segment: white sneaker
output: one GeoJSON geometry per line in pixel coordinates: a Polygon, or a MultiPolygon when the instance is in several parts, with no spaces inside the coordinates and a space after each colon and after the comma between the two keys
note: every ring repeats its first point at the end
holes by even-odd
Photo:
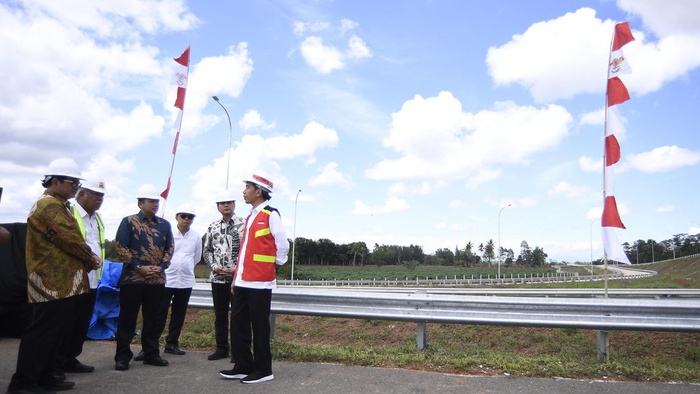
{"type": "Polygon", "coordinates": [[[268,376],[262,373],[256,372],[254,372],[241,379],[242,384],[243,383],[250,384],[259,383],[267,381],[270,381],[274,379],[274,376],[271,372],[268,376]]]}

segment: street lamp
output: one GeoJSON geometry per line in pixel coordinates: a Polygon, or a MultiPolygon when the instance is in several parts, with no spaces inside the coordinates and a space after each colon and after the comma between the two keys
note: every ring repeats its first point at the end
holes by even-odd
{"type": "Polygon", "coordinates": [[[228,112],[225,107],[221,103],[216,95],[212,96],[212,97],[222,108],[225,112],[227,116],[229,127],[230,134],[229,137],[229,147],[227,153],[227,162],[226,183],[226,190],[228,190],[229,178],[230,160],[232,141],[232,129],[231,120],[228,112]]]}
{"type": "Polygon", "coordinates": [[[294,218],[293,233],[293,243],[292,252],[291,273],[291,279],[293,283],[294,277],[294,268],[295,254],[296,234],[297,212],[297,205],[299,193],[303,190],[299,189],[296,195],[295,200],[294,218]]]}
{"type": "Polygon", "coordinates": [[[592,229],[592,225],[596,222],[600,220],[601,219],[596,219],[592,220],[589,226],[590,242],[590,253],[591,271],[591,275],[592,277],[594,272],[593,269],[593,246],[592,229]]]}
{"type": "Polygon", "coordinates": [[[500,266],[501,255],[500,250],[501,252],[500,239],[500,216],[502,211],[507,208],[512,206],[512,204],[509,204],[500,209],[498,216],[498,252],[497,250],[498,256],[498,278],[500,279],[501,275],[501,271],[500,266]]]}

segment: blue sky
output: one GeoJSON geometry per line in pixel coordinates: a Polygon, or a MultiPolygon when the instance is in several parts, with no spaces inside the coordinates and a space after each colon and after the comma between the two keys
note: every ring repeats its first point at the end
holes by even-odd
{"type": "MultiPolygon", "coordinates": [[[[85,178],[103,178],[109,191],[101,210],[111,239],[122,216],[136,212],[135,192],[146,183],[164,190],[170,167],[175,118],[174,58],[191,44],[191,63],[179,149],[175,163],[171,195],[160,211],[172,222],[176,206],[192,202],[198,213],[194,226],[201,233],[218,214],[212,199],[225,188],[229,133],[225,112],[210,97],[216,94],[231,115],[233,127],[229,189],[243,191],[242,179],[257,171],[276,183],[271,204],[281,211],[288,235],[346,243],[421,245],[425,252],[493,241],[518,253],[521,241],[543,248],[551,260],[584,261],[603,257],[599,221],[602,208],[603,109],[609,47],[615,22],[628,21],[636,40],[623,48],[633,72],[622,77],[633,99],[619,106],[627,130],[619,138],[623,155],[615,170],[615,193],[626,230],[618,232],[621,242],[670,239],[676,233],[700,233],[700,222],[695,193],[700,157],[700,3],[694,0],[542,1],[303,1],[262,0],[240,1],[5,1],[0,6],[1,74],[5,82],[0,97],[0,186],[5,187],[0,206],[0,222],[23,221],[42,189],[38,182],[52,158],[71,157],[81,165],[85,178]]],[[[250,209],[240,200],[235,212],[244,217],[250,209]]]]}

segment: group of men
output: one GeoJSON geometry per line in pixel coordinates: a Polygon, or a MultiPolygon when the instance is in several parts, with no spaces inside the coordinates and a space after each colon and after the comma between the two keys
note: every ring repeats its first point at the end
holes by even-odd
{"type": "MultiPolygon", "coordinates": [[[[132,358],[149,365],[168,366],[169,362],[160,356],[159,341],[171,310],[164,352],[177,355],[187,353],[178,345],[190,296],[195,283],[194,266],[202,257],[211,270],[212,295],[214,304],[216,349],[207,359],[214,360],[231,357],[233,369],[220,371],[221,377],[248,383],[258,383],[274,379],[271,362],[269,319],[272,289],[276,286],[276,266],[286,263],[289,246],[278,211],[266,204],[273,190],[273,183],[262,176],[255,175],[244,181],[243,200],[253,208],[245,221],[235,215],[235,196],[227,192],[217,198],[216,205],[222,217],[211,224],[202,239],[191,226],[196,214],[191,205],[182,206],[176,213],[175,232],[167,220],[157,216],[161,196],[152,188],[141,188],[137,194],[138,213],[123,218],[117,230],[115,245],[123,265],[119,286],[120,308],[116,336],[115,370],[126,371],[132,358]],[[139,309],[142,313],[141,351],[135,358],[130,346],[135,335],[139,309]]],[[[72,159],[62,158],[52,161],[42,183],[46,190],[30,211],[27,223],[27,254],[28,297],[32,310],[31,319],[20,342],[16,371],[7,390],[11,393],[46,393],[70,389],[75,383],[66,379],[65,372],[91,372],[95,369],[78,361],[87,332],[95,303],[95,290],[100,279],[105,253],[104,226],[99,213],[106,191],[103,182],[82,181],[77,164],[72,159]],[[76,204],[68,203],[74,196],[76,204]]]]}

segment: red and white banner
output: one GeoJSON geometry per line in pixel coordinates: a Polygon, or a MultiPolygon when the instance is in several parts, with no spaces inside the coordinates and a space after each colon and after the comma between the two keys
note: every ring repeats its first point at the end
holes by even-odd
{"type": "Polygon", "coordinates": [[[630,68],[622,50],[623,46],[634,40],[628,22],[616,24],[610,51],[606,98],[604,146],[604,204],[601,222],[605,258],[627,264],[631,264],[618,239],[616,229],[625,229],[619,213],[614,191],[614,175],[613,166],[621,159],[621,150],[617,135],[621,135],[626,130],[616,106],[630,99],[629,92],[618,75],[630,72],[630,68]]]}
{"type": "Polygon", "coordinates": [[[177,115],[175,126],[176,130],[177,130],[172,149],[173,158],[171,164],[170,172],[168,177],[166,189],[161,193],[161,197],[167,200],[170,191],[172,174],[179,140],[182,121],[182,117],[184,110],[185,98],[187,86],[189,69],[190,47],[189,45],[181,56],[174,59],[178,65],[175,74],[175,83],[178,87],[177,90],[177,94],[174,106],[179,109],[177,115]]]}

